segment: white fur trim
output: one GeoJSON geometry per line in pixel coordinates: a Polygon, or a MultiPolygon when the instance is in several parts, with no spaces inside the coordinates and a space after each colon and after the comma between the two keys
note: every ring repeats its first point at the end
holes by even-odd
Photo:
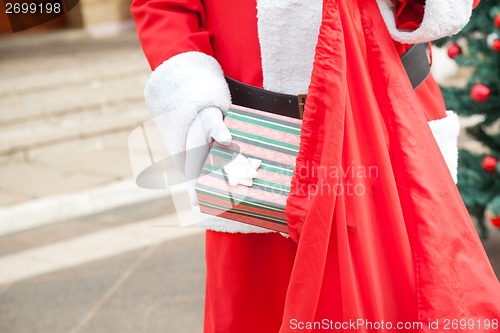
{"type": "Polygon", "coordinates": [[[230,93],[221,68],[218,62],[212,57],[200,52],[186,52],[175,56],[167,60],[155,69],[147,82],[144,94],[147,106],[155,118],[166,146],[168,154],[176,154],[185,152],[186,136],[190,125],[198,112],[207,107],[218,107],[224,114],[228,109],[231,103],[230,93]]]}
{"type": "Polygon", "coordinates": [[[221,232],[236,233],[269,233],[276,232],[269,229],[262,228],[255,226],[223,218],[211,216],[206,214],[200,213],[199,207],[193,207],[193,209],[199,217],[199,224],[203,227],[209,230],[221,232]]]}
{"type": "Polygon", "coordinates": [[[263,76],[264,80],[263,84],[265,89],[277,92],[291,94],[303,94],[307,93],[312,71],[314,56],[322,13],[322,0],[257,0],[258,22],[258,31],[261,50],[263,76]]]}
{"type": "Polygon", "coordinates": [[[456,34],[467,24],[471,16],[473,0],[426,0],[424,15],[422,22],[419,28],[414,31],[404,31],[396,29],[395,15],[391,0],[377,0],[381,13],[393,39],[399,42],[411,44],[425,42],[456,34]]]}
{"type": "Polygon", "coordinates": [[[235,221],[225,219],[216,217],[215,217],[204,220],[201,224],[203,227],[209,230],[221,232],[236,233],[270,233],[274,232],[274,231],[235,221]]]}
{"type": "Polygon", "coordinates": [[[428,122],[433,134],[451,173],[453,179],[457,184],[458,153],[457,139],[460,132],[460,128],[458,116],[453,111],[447,111],[447,117],[440,119],[428,122]]]}

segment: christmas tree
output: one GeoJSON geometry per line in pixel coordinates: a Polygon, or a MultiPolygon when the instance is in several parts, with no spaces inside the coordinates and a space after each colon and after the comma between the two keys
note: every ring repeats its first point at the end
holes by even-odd
{"type": "Polygon", "coordinates": [[[487,153],[481,155],[461,148],[459,154],[458,187],[469,212],[477,224],[478,229],[482,238],[487,238],[487,230],[484,217],[489,216],[489,220],[495,227],[500,227],[500,165],[498,161],[500,157],[500,46],[500,2],[496,0],[482,0],[473,12],[470,22],[460,34],[438,41],[436,45],[447,47],[448,56],[456,61],[458,65],[474,68],[473,73],[468,82],[463,88],[443,88],[443,93],[448,109],[453,110],[462,116],[475,116],[480,119],[475,125],[467,128],[467,133],[484,146],[487,153]]]}

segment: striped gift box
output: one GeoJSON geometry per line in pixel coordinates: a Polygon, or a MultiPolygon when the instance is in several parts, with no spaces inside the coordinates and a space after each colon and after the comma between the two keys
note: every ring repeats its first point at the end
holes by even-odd
{"type": "Polygon", "coordinates": [[[233,105],[225,117],[225,123],[231,132],[233,139],[232,145],[228,147],[214,144],[207,159],[201,174],[195,187],[201,211],[205,213],[282,232],[287,232],[287,226],[284,211],[299,147],[301,120],[296,119],[233,105]],[[262,161],[258,170],[258,176],[253,179],[252,187],[241,185],[229,185],[228,176],[223,169],[239,153],[248,158],[254,158],[262,161]]]}

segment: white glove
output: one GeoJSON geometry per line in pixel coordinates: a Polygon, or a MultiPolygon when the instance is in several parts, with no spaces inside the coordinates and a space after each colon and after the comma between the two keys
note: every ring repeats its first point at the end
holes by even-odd
{"type": "Polygon", "coordinates": [[[223,120],[223,116],[221,111],[215,107],[209,107],[200,111],[196,116],[190,126],[187,133],[186,144],[185,170],[185,176],[187,180],[188,193],[192,204],[197,207],[198,203],[194,189],[197,179],[200,174],[214,140],[221,145],[230,146],[232,139],[231,135],[223,120]]]}

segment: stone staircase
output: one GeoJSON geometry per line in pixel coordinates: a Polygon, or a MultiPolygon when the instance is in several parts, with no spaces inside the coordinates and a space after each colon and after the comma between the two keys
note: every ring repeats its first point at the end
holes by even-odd
{"type": "Polygon", "coordinates": [[[54,37],[42,43],[36,41],[37,36],[15,36],[0,42],[0,159],[4,160],[9,156],[22,154],[26,160],[30,160],[30,152],[35,149],[106,134],[127,131],[136,126],[147,117],[142,96],[143,87],[149,71],[134,33],[130,33],[110,39],[91,40],[81,31],[65,33],[56,33],[54,37]]]}
{"type": "Polygon", "coordinates": [[[0,220],[2,209],[51,196],[61,196],[123,181],[132,181],[128,151],[128,135],[135,128],[150,118],[143,99],[143,90],[150,71],[134,31],[103,39],[93,39],[82,30],[68,30],[67,31],[36,33],[20,33],[0,37],[0,220]]]}

